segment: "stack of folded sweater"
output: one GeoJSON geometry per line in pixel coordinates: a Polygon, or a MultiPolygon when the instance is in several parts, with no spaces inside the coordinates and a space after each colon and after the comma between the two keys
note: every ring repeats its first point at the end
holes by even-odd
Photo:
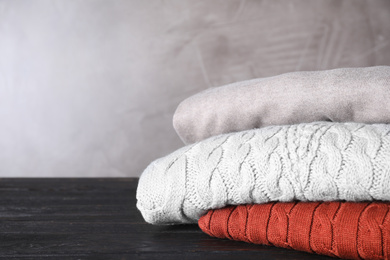
{"type": "Polygon", "coordinates": [[[140,177],[137,193],[137,206],[147,222],[154,224],[169,224],[198,223],[202,230],[212,236],[293,249],[350,259],[386,259],[390,257],[390,66],[351,68],[311,72],[295,72],[267,78],[252,80],[206,90],[183,101],[176,110],[174,117],[174,128],[187,146],[151,163],[140,177]]]}

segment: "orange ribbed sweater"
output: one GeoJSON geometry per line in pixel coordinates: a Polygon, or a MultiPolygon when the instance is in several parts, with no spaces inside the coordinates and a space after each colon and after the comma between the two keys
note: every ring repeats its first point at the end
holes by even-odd
{"type": "Polygon", "coordinates": [[[381,202],[365,203],[343,202],[293,202],[289,203],[278,202],[263,204],[232,206],[210,211],[205,215],[201,217],[198,223],[201,229],[206,233],[214,237],[225,238],[259,244],[271,245],[314,253],[349,259],[390,259],[390,253],[390,203],[381,202]]]}

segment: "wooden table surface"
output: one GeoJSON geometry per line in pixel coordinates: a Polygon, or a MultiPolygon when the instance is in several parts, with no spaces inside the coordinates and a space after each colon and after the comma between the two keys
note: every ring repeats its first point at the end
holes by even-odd
{"type": "Polygon", "coordinates": [[[135,206],[136,202],[135,195],[138,178],[91,178],[69,179],[44,179],[40,178],[26,179],[0,179],[0,228],[1,232],[0,245],[0,257],[8,259],[17,258],[27,259],[36,257],[54,259],[97,259],[164,259],[299,259],[335,259],[291,250],[220,239],[210,237],[202,232],[197,225],[155,226],[145,223],[140,213],[135,206]]]}

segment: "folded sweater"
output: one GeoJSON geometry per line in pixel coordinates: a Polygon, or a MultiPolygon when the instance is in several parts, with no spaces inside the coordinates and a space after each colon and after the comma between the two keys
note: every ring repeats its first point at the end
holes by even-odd
{"type": "Polygon", "coordinates": [[[390,224],[389,203],[377,202],[370,203],[342,202],[295,202],[285,203],[277,202],[264,204],[232,206],[210,211],[205,215],[201,217],[198,223],[200,228],[209,235],[220,238],[225,238],[258,244],[271,245],[314,253],[349,259],[390,259],[390,224]]]}
{"type": "Polygon", "coordinates": [[[274,201],[333,201],[337,200],[356,201],[390,200],[390,125],[380,124],[314,122],[287,126],[272,126],[212,137],[203,141],[184,147],[167,156],[152,162],[141,175],[137,191],[137,206],[148,223],[159,224],[196,223],[201,216],[211,209],[221,208],[227,205],[249,204],[254,203],[258,204],[274,201]]]}
{"type": "Polygon", "coordinates": [[[271,77],[239,82],[220,87],[208,89],[186,99],[178,106],[173,119],[174,128],[185,144],[193,143],[220,134],[240,131],[272,125],[282,125],[313,122],[318,121],[376,123],[390,123],[390,66],[377,66],[379,67],[347,68],[321,71],[303,72],[293,72],[271,77]]]}

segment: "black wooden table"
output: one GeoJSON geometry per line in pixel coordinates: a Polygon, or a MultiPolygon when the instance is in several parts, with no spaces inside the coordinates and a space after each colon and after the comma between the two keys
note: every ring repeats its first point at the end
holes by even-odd
{"type": "Polygon", "coordinates": [[[32,179],[0,179],[0,228],[1,232],[0,245],[0,257],[6,259],[17,258],[82,259],[212,259],[220,258],[229,259],[335,259],[291,250],[250,244],[234,241],[212,238],[202,232],[197,225],[155,226],[145,223],[141,215],[135,206],[136,202],[135,195],[138,178],[117,178],[47,179],[36,178],[32,179]]]}

